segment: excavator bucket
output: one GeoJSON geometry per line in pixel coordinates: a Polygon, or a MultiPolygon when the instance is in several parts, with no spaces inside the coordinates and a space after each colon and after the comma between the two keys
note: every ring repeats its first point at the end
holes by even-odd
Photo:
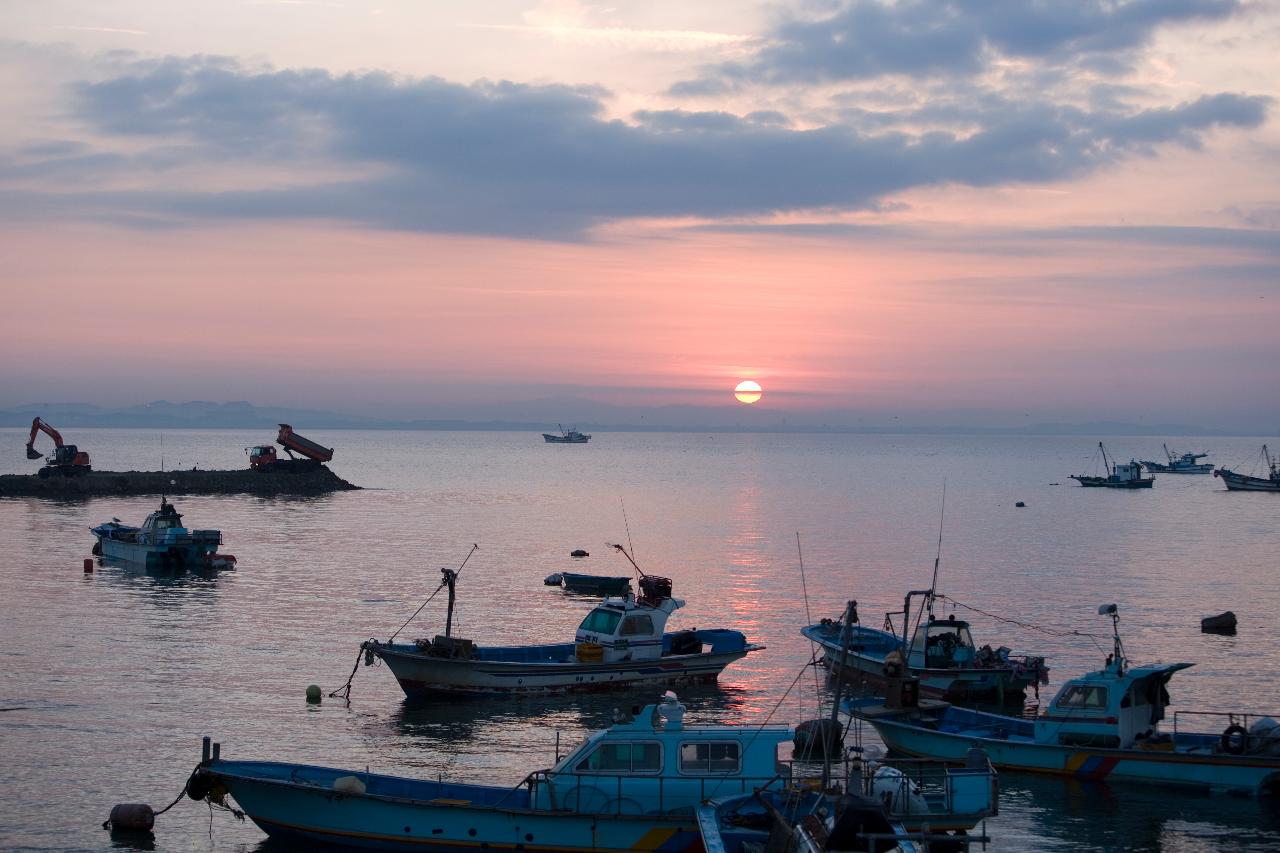
{"type": "Polygon", "coordinates": [[[38,460],[42,458],[42,454],[34,449],[33,445],[29,444],[26,447],[26,455],[29,460],[38,460]]]}

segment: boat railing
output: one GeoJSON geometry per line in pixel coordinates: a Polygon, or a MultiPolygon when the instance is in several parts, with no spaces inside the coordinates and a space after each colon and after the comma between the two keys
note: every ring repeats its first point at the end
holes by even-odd
{"type": "Polygon", "coordinates": [[[503,798],[525,786],[529,788],[531,807],[563,812],[617,815],[685,810],[714,798],[754,792],[786,779],[786,773],[780,772],[772,776],[681,776],[592,773],[569,773],[541,770],[530,774],[503,798]],[[546,791],[545,799],[538,794],[539,787],[546,791]]]}
{"type": "Polygon", "coordinates": [[[851,778],[851,784],[861,784],[863,794],[873,799],[883,799],[891,815],[903,819],[936,819],[950,817],[981,818],[998,815],[998,776],[989,761],[979,767],[950,767],[932,759],[894,758],[864,763],[858,768],[860,779],[851,778]],[[892,767],[899,774],[876,776],[881,767],[892,767]],[[913,794],[919,794],[920,800],[913,802],[913,794]]]}
{"type": "MultiPolygon", "coordinates": [[[[1274,727],[1263,735],[1252,734],[1252,726],[1259,721],[1267,719],[1280,722],[1280,712],[1265,713],[1259,712],[1224,712],[1212,711],[1180,710],[1173,713],[1173,738],[1175,743],[1179,737],[1179,718],[1212,718],[1226,723],[1221,736],[1221,743],[1226,744],[1231,734],[1240,734],[1243,738],[1240,742],[1242,752],[1250,741],[1260,739],[1269,743],[1280,744],[1280,726],[1274,727]]],[[[1184,729],[1181,733],[1184,737],[1191,734],[1206,734],[1202,732],[1189,732],[1184,729]]]]}

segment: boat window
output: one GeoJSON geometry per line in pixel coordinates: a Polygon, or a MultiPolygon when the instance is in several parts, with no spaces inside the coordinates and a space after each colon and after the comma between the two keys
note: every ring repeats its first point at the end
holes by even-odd
{"type": "Polygon", "coordinates": [[[740,745],[736,742],[689,742],[681,744],[679,753],[680,771],[684,773],[700,773],[733,774],[739,772],[741,766],[740,745]]]}
{"type": "Polygon", "coordinates": [[[632,635],[652,635],[654,631],[652,619],[650,615],[644,614],[625,617],[622,623],[621,635],[625,636],[632,635]]]}
{"type": "Polygon", "coordinates": [[[576,771],[590,773],[594,772],[619,774],[654,772],[661,770],[661,751],[660,744],[653,742],[607,742],[601,744],[577,764],[576,771]]]}
{"type": "Polygon", "coordinates": [[[579,630],[600,634],[612,635],[623,615],[619,612],[603,608],[598,608],[589,613],[579,627],[579,630]]]}
{"type": "Polygon", "coordinates": [[[1107,689],[1101,686],[1076,684],[1065,687],[1055,703],[1058,708],[1088,709],[1105,709],[1107,705],[1107,689]]]}

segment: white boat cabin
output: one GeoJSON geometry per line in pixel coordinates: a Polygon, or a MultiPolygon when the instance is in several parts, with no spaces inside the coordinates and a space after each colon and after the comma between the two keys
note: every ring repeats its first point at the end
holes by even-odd
{"type": "Polygon", "coordinates": [[[1167,683],[1175,672],[1190,667],[1192,663],[1178,663],[1128,668],[1123,656],[1111,655],[1104,668],[1066,682],[1049,705],[1035,721],[1035,742],[1043,744],[1073,746],[1130,749],[1162,740],[1159,725],[1170,702],[1167,683]]]}
{"type": "Polygon", "coordinates": [[[937,668],[967,668],[976,666],[977,649],[974,644],[968,622],[953,617],[945,619],[931,619],[917,628],[909,648],[908,666],[914,669],[937,668]]]}
{"type": "Polygon", "coordinates": [[[684,727],[684,707],[669,690],[658,705],[648,705],[633,718],[593,734],[545,774],[545,782],[534,789],[534,807],[633,814],[691,811],[708,798],[752,791],[776,778],[783,769],[778,759],[778,745],[793,741],[794,730],[787,726],[728,726],[684,727]]]}
{"type": "Polygon", "coordinates": [[[671,597],[671,582],[664,578],[645,576],[640,579],[641,595],[638,600],[630,593],[623,597],[608,598],[588,613],[575,634],[577,658],[584,662],[596,661],[607,663],[661,658],[663,651],[665,627],[670,616],[675,610],[684,606],[685,602],[671,597]]]}
{"type": "Polygon", "coordinates": [[[1131,463],[1116,463],[1113,469],[1113,477],[1116,482],[1128,482],[1142,480],[1142,464],[1131,460],[1131,463]]]}

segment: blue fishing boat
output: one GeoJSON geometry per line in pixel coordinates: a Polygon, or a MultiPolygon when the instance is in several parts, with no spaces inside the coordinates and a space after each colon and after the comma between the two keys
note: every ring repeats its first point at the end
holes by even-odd
{"type": "Polygon", "coordinates": [[[843,620],[825,619],[800,631],[821,648],[825,666],[850,682],[864,682],[873,688],[885,685],[884,666],[891,662],[907,668],[917,679],[922,695],[964,703],[1004,705],[1022,704],[1026,691],[1048,682],[1048,670],[1042,657],[1015,655],[1006,647],[975,646],[969,622],[951,617],[940,619],[934,617],[935,590],[911,590],[905,598],[903,610],[886,613],[883,631],[858,623],[856,607],[850,610],[854,623],[849,627],[847,652],[842,650],[843,620]],[[924,599],[914,631],[908,638],[913,597],[924,599]],[[894,617],[902,617],[901,633],[895,628],[894,617]]]}
{"type": "Polygon", "coordinates": [[[118,519],[90,528],[97,540],[93,548],[93,554],[148,569],[180,570],[185,569],[228,568],[234,566],[235,556],[217,554],[217,548],[223,543],[220,530],[190,530],[183,525],[181,514],[163,497],[159,509],[149,514],[140,527],[123,524],[118,519]]]}
{"type": "MultiPolygon", "coordinates": [[[[666,632],[667,620],[686,602],[672,597],[672,580],[640,572],[640,594],[606,598],[583,618],[572,643],[510,646],[481,646],[468,639],[452,636],[451,630],[457,572],[443,569],[449,600],[445,634],[409,643],[366,641],[362,644],[366,666],[380,660],[387,665],[408,697],[440,695],[500,695],[522,693],[591,691],[623,688],[639,684],[670,685],[714,682],[727,665],[764,646],[748,643],[742,632],[721,628],[666,632]]],[[[630,560],[624,548],[614,546],[630,560]]]]}
{"type": "Polygon", "coordinates": [[[913,701],[909,691],[899,695],[891,687],[888,704],[852,702],[846,706],[854,715],[869,722],[892,750],[908,755],[960,761],[972,746],[981,746],[996,767],[1102,780],[1126,780],[1260,795],[1280,793],[1280,723],[1261,714],[1175,711],[1171,733],[1160,728],[1170,701],[1167,686],[1173,675],[1193,664],[1177,663],[1130,667],[1120,640],[1116,605],[1106,605],[1099,612],[1113,617],[1114,648],[1101,669],[1067,681],[1047,708],[1033,719],[958,708],[947,703],[913,701]],[[1187,724],[1208,719],[1227,724],[1220,733],[1187,732],[1187,724]]]}
{"type": "Polygon", "coordinates": [[[1143,463],[1133,460],[1129,463],[1112,463],[1108,456],[1102,442],[1098,442],[1106,475],[1069,475],[1071,479],[1077,480],[1082,487],[1125,489],[1153,488],[1154,478],[1142,476],[1143,463]]]}
{"type": "Polygon", "coordinates": [[[779,746],[794,737],[787,726],[684,726],[684,707],[669,691],[658,704],[593,735],[547,770],[535,771],[513,787],[423,780],[352,770],[289,763],[223,760],[219,745],[208,746],[188,784],[188,795],[226,806],[227,796],[271,838],[305,844],[324,843],[383,850],[510,850],[693,851],[700,848],[695,811],[704,800],[733,793],[746,793],[791,772],[777,757],[779,746]]]}

